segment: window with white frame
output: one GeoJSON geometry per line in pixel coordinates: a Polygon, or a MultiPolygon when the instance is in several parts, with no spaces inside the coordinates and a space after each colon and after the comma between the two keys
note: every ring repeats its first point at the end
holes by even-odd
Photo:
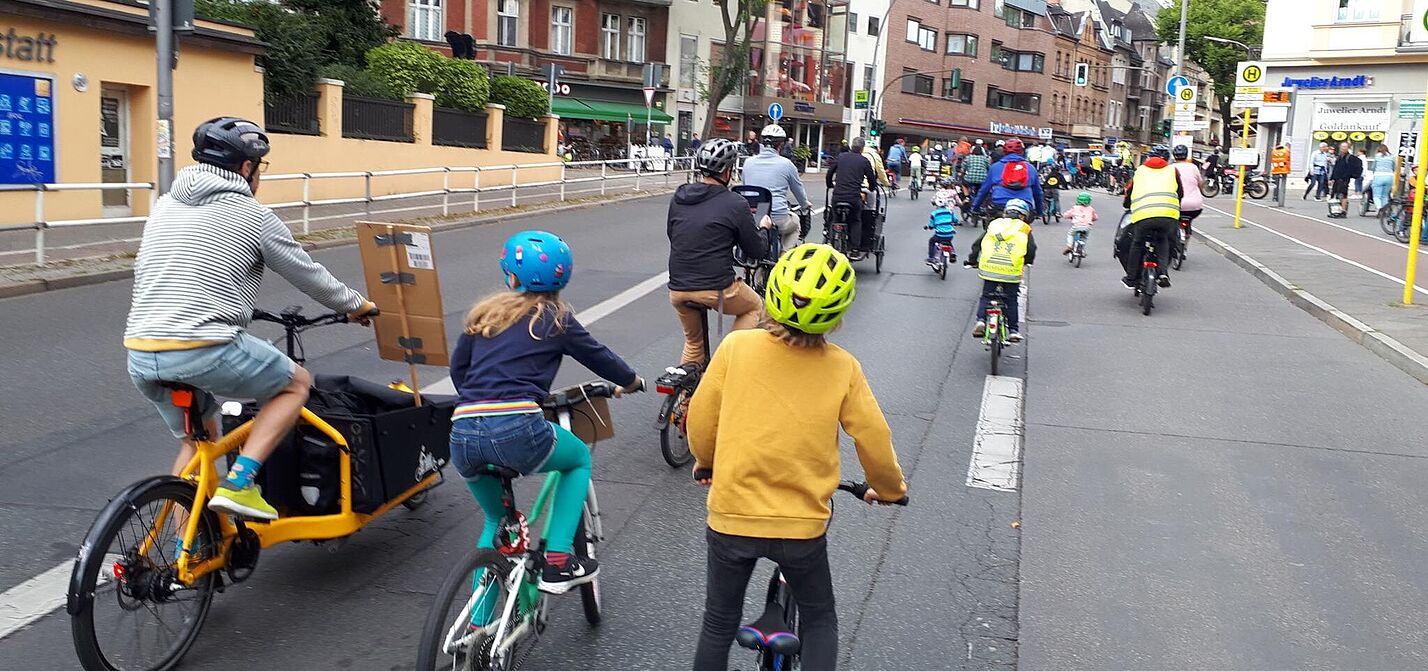
{"type": "Polygon", "coordinates": [[[519,14],[519,0],[499,0],[497,12],[497,45],[513,47],[517,45],[519,14]]]}
{"type": "Polygon", "coordinates": [[[573,51],[573,9],[569,7],[553,6],[551,12],[551,22],[550,49],[553,53],[561,55],[571,55],[573,51]]]}
{"type": "Polygon", "coordinates": [[[442,0],[408,0],[408,6],[407,21],[409,29],[409,36],[414,39],[432,41],[441,40],[444,33],[442,0]]]}
{"type": "Polygon", "coordinates": [[[631,62],[644,62],[646,58],[646,19],[639,17],[628,17],[627,22],[627,60],[631,62]]]}
{"type": "Polygon", "coordinates": [[[1126,71],[1124,67],[1114,67],[1112,70],[1112,82],[1115,84],[1124,85],[1126,82],[1126,71]]]}
{"type": "Polygon", "coordinates": [[[698,64],[698,36],[681,35],[680,42],[680,71],[681,87],[691,89],[696,88],[698,64]]]}
{"type": "Polygon", "coordinates": [[[969,8],[975,10],[979,9],[980,0],[949,0],[949,6],[954,7],[960,7],[969,8]]]}
{"type": "Polygon", "coordinates": [[[1336,18],[1336,22],[1374,21],[1380,19],[1382,0],[1338,0],[1338,8],[1336,18]]]}
{"type": "Polygon", "coordinates": [[[621,26],[621,20],[619,16],[614,14],[604,13],[602,17],[601,30],[601,57],[608,60],[619,60],[621,56],[620,44],[621,26]]]}

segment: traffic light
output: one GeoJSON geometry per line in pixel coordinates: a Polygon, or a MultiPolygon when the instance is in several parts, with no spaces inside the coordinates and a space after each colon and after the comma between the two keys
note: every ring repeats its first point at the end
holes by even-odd
{"type": "Polygon", "coordinates": [[[872,119],[869,125],[869,137],[877,137],[881,135],[885,129],[886,125],[885,121],[878,119],[872,119]]]}
{"type": "Polygon", "coordinates": [[[1173,119],[1167,118],[1160,121],[1160,129],[1159,131],[1161,135],[1168,137],[1172,134],[1173,119]]]}
{"type": "Polygon", "coordinates": [[[1088,85],[1089,77],[1089,63],[1077,63],[1075,67],[1075,73],[1074,82],[1077,87],[1084,87],[1088,85]]]}

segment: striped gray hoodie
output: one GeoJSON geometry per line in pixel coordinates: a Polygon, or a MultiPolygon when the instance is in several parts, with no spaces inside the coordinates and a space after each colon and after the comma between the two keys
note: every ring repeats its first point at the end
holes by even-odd
{"type": "Polygon", "coordinates": [[[356,312],[365,302],[361,295],[345,285],[309,256],[274,212],[256,201],[247,182],[237,173],[200,163],[180,170],[170,193],[158,200],[146,224],[135,267],[131,309],[125,332],[126,348],[153,351],[191,347],[194,341],[229,342],[249,324],[265,267],[274,271],[312,298],[333,311],[356,312]]]}

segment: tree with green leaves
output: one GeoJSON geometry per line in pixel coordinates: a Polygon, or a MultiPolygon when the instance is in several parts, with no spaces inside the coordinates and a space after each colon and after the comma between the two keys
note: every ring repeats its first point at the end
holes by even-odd
{"type": "MultiPolygon", "coordinates": [[[[1231,101],[1234,94],[1237,63],[1250,58],[1245,50],[1236,46],[1212,42],[1204,38],[1210,36],[1234,40],[1256,48],[1262,44],[1265,24],[1265,0],[1190,0],[1184,51],[1185,57],[1198,63],[1214,80],[1223,121],[1222,146],[1230,146],[1231,101]]],[[[1188,0],[1177,0],[1174,4],[1160,11],[1156,18],[1157,34],[1161,41],[1173,45],[1178,41],[1180,2],[1188,0]]]]}
{"type": "Polygon", "coordinates": [[[703,130],[703,138],[711,137],[719,106],[723,100],[748,81],[750,68],[753,36],[760,20],[764,18],[768,5],[767,0],[711,0],[720,10],[724,35],[722,49],[709,68],[710,76],[707,97],[708,109],[703,130]]]}

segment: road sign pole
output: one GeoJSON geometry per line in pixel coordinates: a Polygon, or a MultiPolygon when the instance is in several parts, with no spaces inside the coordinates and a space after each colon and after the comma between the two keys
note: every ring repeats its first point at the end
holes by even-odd
{"type": "MultiPolygon", "coordinates": [[[[1422,233],[1425,192],[1425,168],[1428,168],[1428,147],[1416,153],[1417,160],[1416,171],[1416,189],[1413,201],[1413,210],[1407,261],[1403,299],[1404,305],[1412,305],[1414,296],[1419,243],[1422,233]]],[[[1420,143],[1423,138],[1428,137],[1428,114],[1425,114],[1420,124],[1420,143]]],[[[1425,24],[1428,24],[1428,16],[1425,16],[1425,24]]]]}
{"type": "MultiPolygon", "coordinates": [[[[1242,228],[1242,220],[1241,222],[1244,193],[1244,183],[1246,175],[1246,166],[1240,165],[1238,171],[1238,176],[1236,192],[1236,203],[1234,228],[1238,229],[1242,228]]],[[[1249,119],[1251,108],[1246,107],[1244,114],[1244,124],[1242,128],[1242,148],[1248,148],[1249,119]]]]}

